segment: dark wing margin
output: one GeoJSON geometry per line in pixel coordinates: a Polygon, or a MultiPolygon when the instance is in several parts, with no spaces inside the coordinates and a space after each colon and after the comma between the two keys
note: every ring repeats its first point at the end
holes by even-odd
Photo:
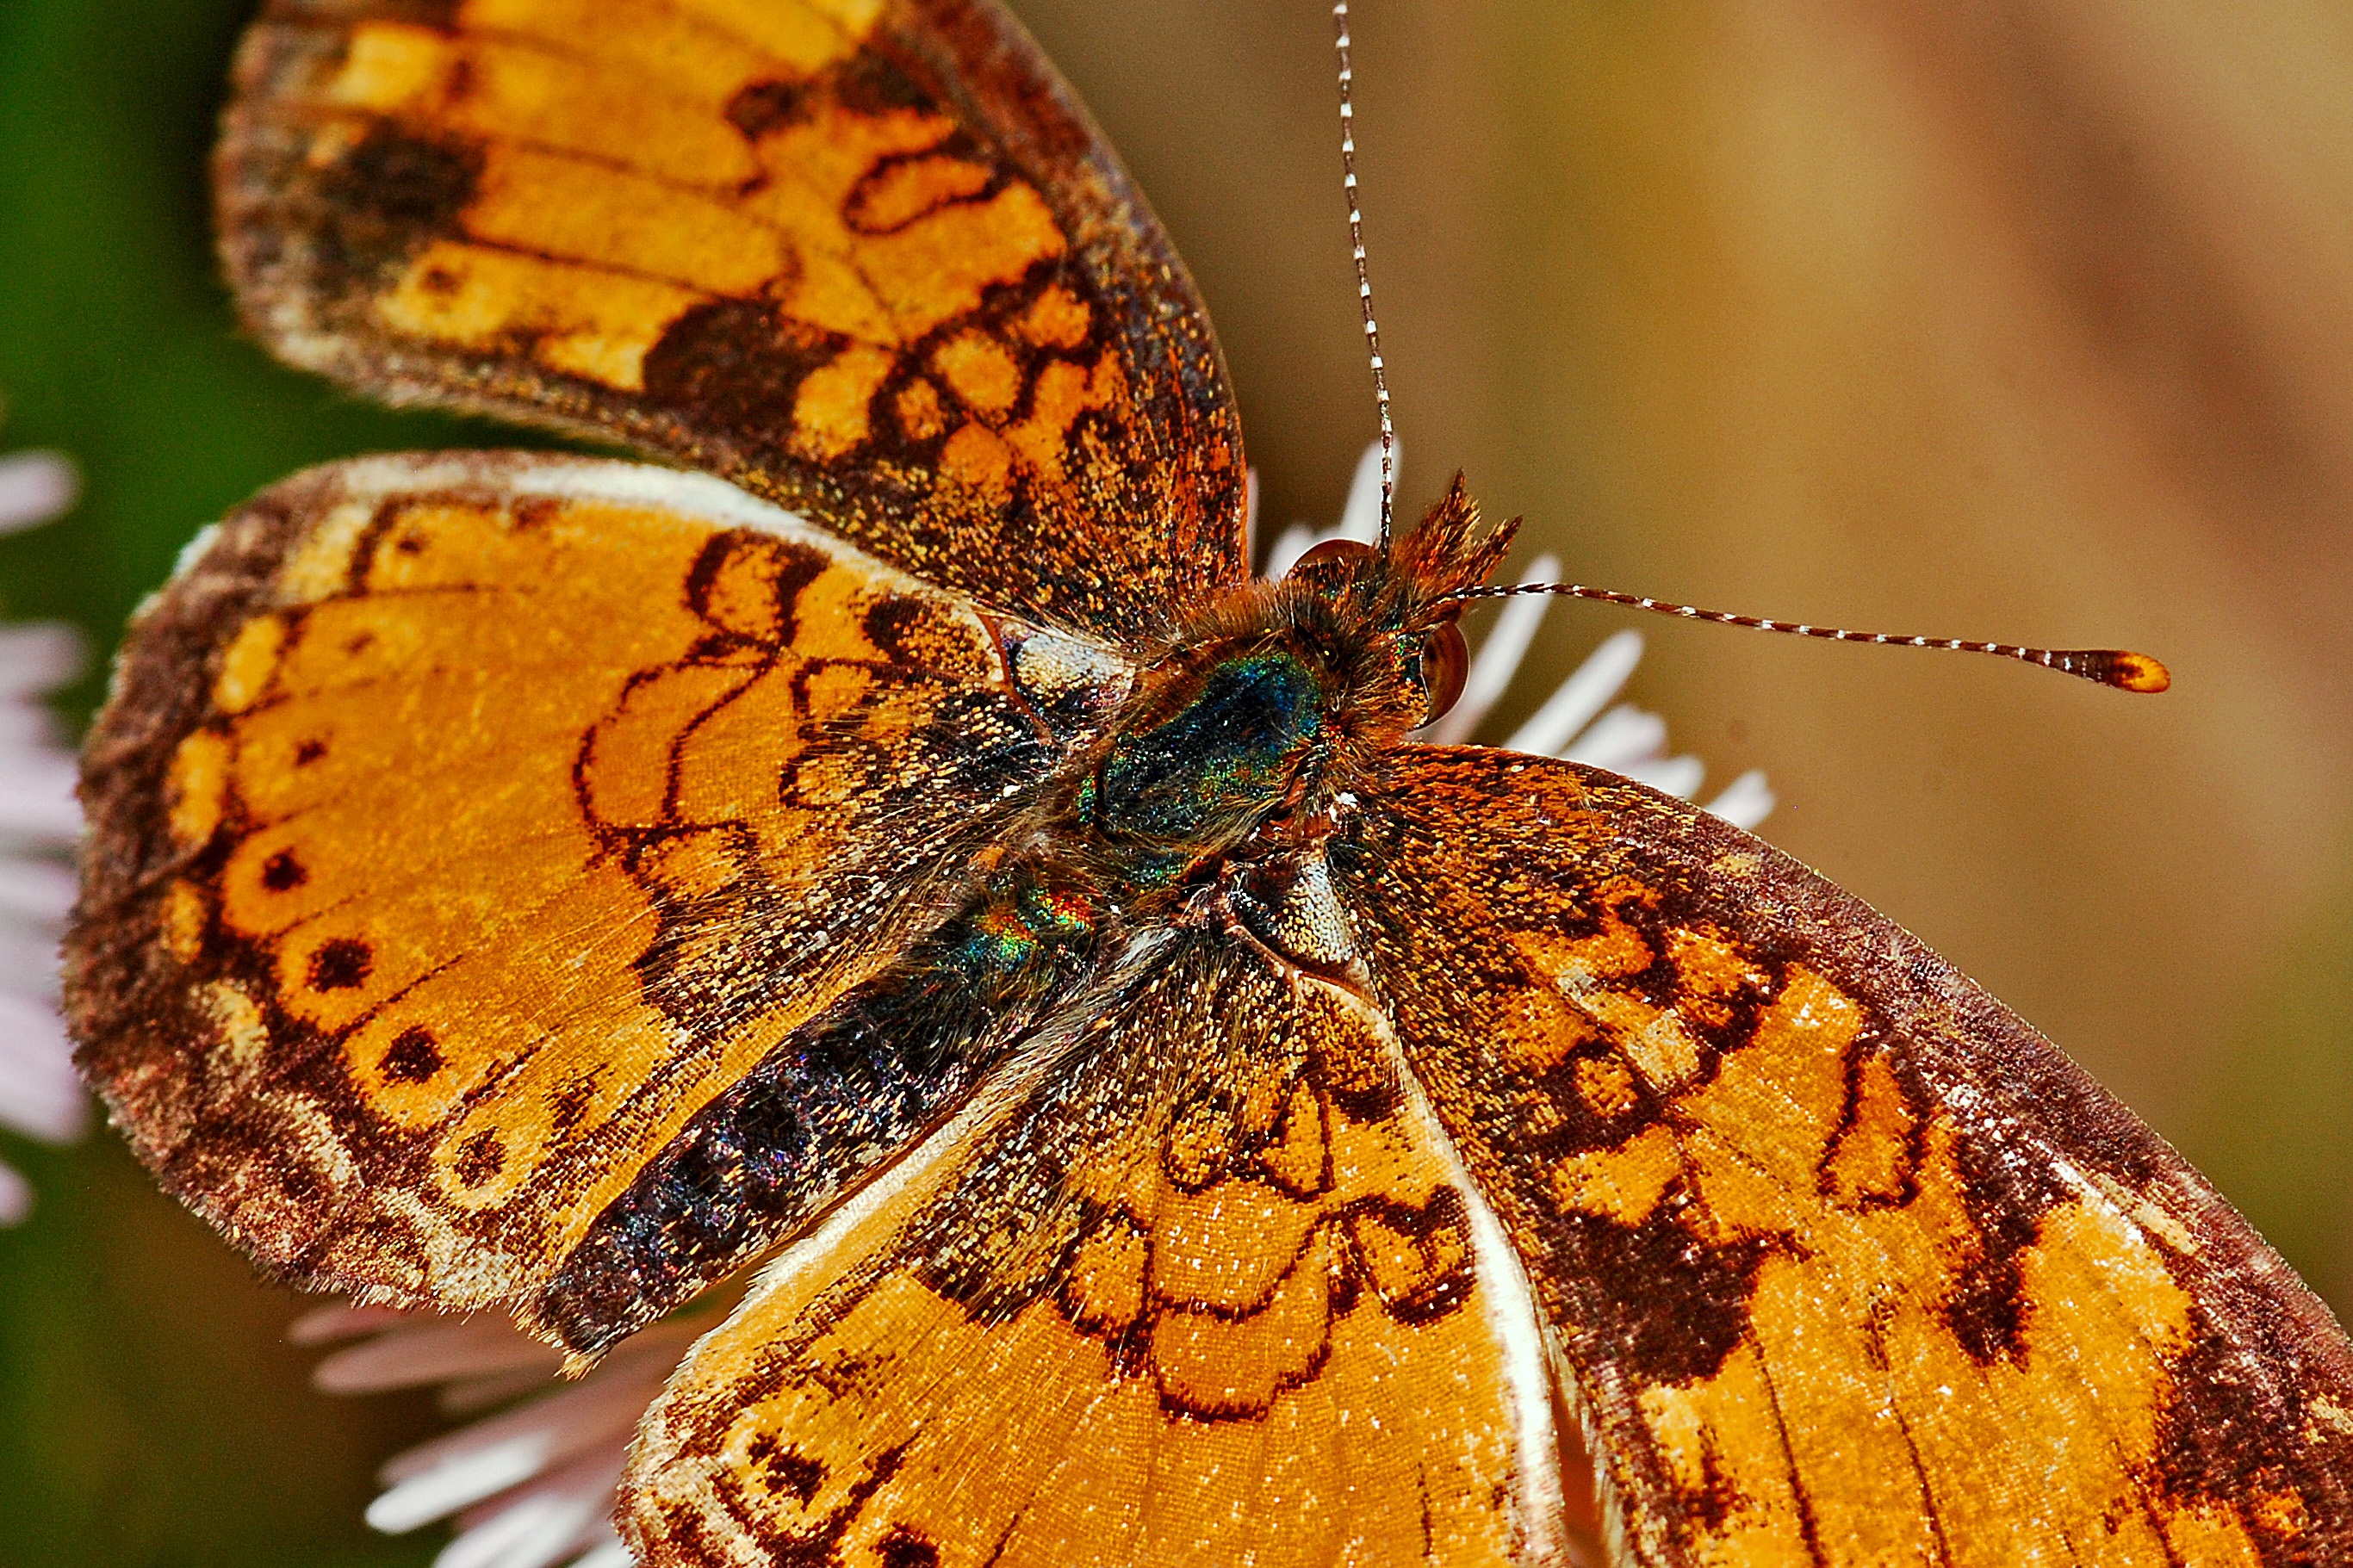
{"type": "Polygon", "coordinates": [[[1166,237],[1076,99],[1017,23],[991,0],[509,0],[492,8],[442,0],[273,0],[246,40],[215,171],[222,249],[246,321],[285,359],[396,401],[446,404],[624,443],[702,468],[810,516],[894,564],[1006,609],[1105,635],[1147,636],[1205,589],[1243,576],[1243,466],[1237,416],[1205,310],[1166,237]]]}
{"type": "Polygon", "coordinates": [[[1811,1563],[2021,1561],[2040,1546],[2066,1560],[2312,1563],[2353,1561],[2353,1350],[2323,1305],[2202,1177],[2035,1031],[1894,924],[1767,845],[1681,802],[1599,771],[1508,752],[1406,747],[1333,860],[1408,1059],[1528,1268],[1571,1384],[1600,1438],[1604,1483],[1634,1563],[1683,1565],[1736,1551],[1811,1563]]]}

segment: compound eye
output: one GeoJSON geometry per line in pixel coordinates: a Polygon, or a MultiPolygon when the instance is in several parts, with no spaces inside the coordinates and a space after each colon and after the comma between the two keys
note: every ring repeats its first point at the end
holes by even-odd
{"type": "Polygon", "coordinates": [[[1337,538],[1321,542],[1303,552],[1286,575],[1296,574],[1306,569],[1327,562],[1345,563],[1373,556],[1379,553],[1375,546],[1350,539],[1337,538]]]}
{"type": "Polygon", "coordinates": [[[1453,708],[1464,689],[1469,660],[1467,646],[1459,627],[1450,623],[1434,633],[1426,644],[1420,658],[1420,675],[1430,702],[1424,725],[1434,722],[1453,708]]]}

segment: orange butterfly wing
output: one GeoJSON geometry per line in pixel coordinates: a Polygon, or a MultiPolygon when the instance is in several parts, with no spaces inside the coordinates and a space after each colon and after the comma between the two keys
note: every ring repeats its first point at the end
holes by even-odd
{"type": "Polygon", "coordinates": [[[1398,1068],[1394,1037],[1346,988],[1284,975],[1246,945],[1196,932],[1141,947],[1094,993],[1076,998],[959,1120],[775,1265],[728,1321],[699,1344],[640,1427],[619,1523],[647,1568],[920,1563],[944,1568],[1057,1568],[1071,1563],[1504,1565],[1553,1558],[1559,1513],[1548,1377],[1517,1268],[1398,1068]]]}
{"type": "Polygon", "coordinates": [[[1081,716],[1096,684],[1124,679],[1109,653],[993,619],[712,479],[635,465],[519,454],[360,459],[287,480],[219,527],[135,625],[84,763],[91,837],[67,977],[86,1071],[162,1180],[284,1277],[397,1302],[515,1307],[584,1351],[664,1310],[893,1151],[982,1071],[992,1018],[983,1007],[941,1021],[940,1059],[911,1074],[878,1042],[811,1076],[800,1046],[887,990],[902,952],[964,898],[971,864],[1071,741],[1045,715],[1081,716]],[[805,1155],[743,1205],[734,1227],[673,1242],[651,1272],[608,1228],[665,1150],[722,1136],[744,1083],[789,1102],[886,1096],[804,1133],[805,1155]]]}
{"type": "Polygon", "coordinates": [[[2353,1350],[2323,1307],[2201,1178],[2031,1029],[1890,922],[1759,842],[1681,803],[1596,770],[1507,752],[1407,748],[1334,863],[1408,1059],[1516,1247],[1600,1450],[1630,1560],[1643,1563],[2324,1563],[2353,1560],[2353,1350]]]}
{"type": "Polygon", "coordinates": [[[1300,929],[1356,936],[1317,980],[1198,931],[1164,933],[1016,1005],[932,1006],[942,974],[911,959],[992,866],[994,835],[1125,686],[1119,655],[1244,574],[1240,442],[1213,339],[1180,265],[1080,109],[1016,26],[987,0],[274,0],[248,39],[218,169],[224,246],[248,320],[285,356],[375,392],[522,416],[688,460],[824,521],[836,538],[691,475],[541,458],[380,459],[297,479],[232,520],[141,623],[90,756],[93,855],[69,976],[89,1071],[164,1180],[283,1273],[390,1300],[509,1307],[587,1352],[854,1193],[695,1353],[649,1419],[625,1511],[647,1563],[1509,1562],[1560,1545],[1550,1374],[1596,1433],[1624,1552],[1640,1563],[2329,1562],[2353,1556],[2353,1353],[2320,1306],[2200,1179],[2032,1032],[1888,923],[1748,837],[1606,774],[1508,754],[1404,750],[1332,844],[1333,899],[1300,929]],[[778,1127],[844,1047],[831,1121],[778,1127]],[[754,1184],[747,1147],[798,1160],[754,1184]],[[920,1014],[919,1062],[882,1048],[920,1014]]]}
{"type": "Polygon", "coordinates": [[[1051,621],[1134,637],[1162,630],[1171,607],[1245,575],[1239,425],[1207,318],[1174,249],[1075,100],[1018,26],[988,0],[274,0],[246,40],[217,166],[222,243],[246,318],[284,357],[373,392],[526,418],[678,457],[808,514],[892,563],[989,604],[1051,621]]]}

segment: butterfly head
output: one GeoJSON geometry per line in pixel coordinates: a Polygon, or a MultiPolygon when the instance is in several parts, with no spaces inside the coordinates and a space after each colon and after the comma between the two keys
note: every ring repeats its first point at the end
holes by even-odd
{"type": "Polygon", "coordinates": [[[1327,637],[1348,652],[1350,703],[1356,729],[1367,740],[1382,742],[1434,721],[1450,710],[1461,692],[1468,665],[1467,648],[1457,624],[1464,605],[1456,595],[1483,584],[1507,551],[1519,520],[1485,530],[1459,473],[1446,495],[1434,504],[1418,526],[1381,548],[1347,540],[1330,540],[1306,552],[1283,582],[1294,599],[1290,613],[1303,626],[1321,624],[1327,637]]]}
{"type": "Polygon", "coordinates": [[[1440,716],[1460,692],[1467,660],[1456,622],[1461,604],[1446,596],[1483,581],[1508,545],[1512,526],[1483,531],[1460,479],[1418,527],[1385,552],[1362,543],[1318,546],[1279,582],[1254,584],[1208,608],[1151,662],[1079,787],[1071,806],[1103,838],[1125,847],[1131,877],[1160,867],[1173,881],[1265,828],[1324,821],[1329,804],[1364,777],[1382,748],[1440,716]]]}

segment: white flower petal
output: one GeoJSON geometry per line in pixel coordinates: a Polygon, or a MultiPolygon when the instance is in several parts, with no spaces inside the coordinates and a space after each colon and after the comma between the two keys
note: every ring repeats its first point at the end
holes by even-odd
{"type": "Polygon", "coordinates": [[[573,1568],[635,1568],[635,1561],[626,1545],[616,1536],[608,1532],[599,1542],[574,1562],[573,1568]]]}
{"type": "Polygon", "coordinates": [[[0,457],[0,532],[12,532],[49,521],[70,509],[79,496],[80,479],[75,465],[61,453],[34,450],[0,457]]]}
{"type": "Polygon", "coordinates": [[[1301,556],[1318,541],[1318,536],[1303,523],[1294,523],[1288,526],[1276,540],[1269,553],[1265,573],[1266,578],[1274,579],[1285,575],[1301,556]]]}
{"type": "MultiPolygon", "coordinates": [[[[1378,441],[1368,444],[1359,458],[1335,535],[1371,544],[1378,541],[1381,500],[1381,454],[1378,441]]],[[[1391,449],[1392,476],[1401,471],[1402,443],[1393,442],[1391,449]]]]}
{"type": "Polygon", "coordinates": [[[539,1444],[539,1468],[571,1458],[608,1438],[617,1447],[627,1437],[665,1379],[666,1366],[649,1375],[613,1377],[597,1375],[403,1452],[382,1467],[382,1479],[398,1487],[452,1468],[461,1468],[481,1453],[513,1450],[512,1446],[528,1439],[539,1444]]]}
{"type": "Polygon", "coordinates": [[[1738,777],[1704,808],[1737,828],[1753,829],[1767,817],[1778,803],[1762,770],[1752,769],[1738,777]]]}
{"type": "MultiPolygon", "coordinates": [[[[47,1012],[56,1012],[60,988],[58,936],[51,931],[27,932],[0,921],[0,994],[14,994],[47,1012]]],[[[62,1054],[69,1049],[59,1036],[54,1048],[62,1054]]]]}
{"type": "Polygon", "coordinates": [[[1641,659],[1644,643],[1640,633],[1629,629],[1605,639],[1504,744],[1505,749],[1553,756],[1571,742],[1616,695],[1641,659]]]}
{"type": "Polygon", "coordinates": [[[78,1088],[69,1092],[59,1092],[44,1084],[13,1080],[0,1081],[0,1127],[50,1143],[71,1142],[88,1130],[89,1109],[78,1088]]]}
{"type": "Polygon", "coordinates": [[[545,1386],[551,1374],[541,1365],[477,1377],[454,1380],[442,1384],[435,1399],[443,1414],[453,1417],[471,1415],[545,1386]]]}
{"type": "Polygon", "coordinates": [[[1666,794],[1687,799],[1697,791],[1704,776],[1704,766],[1696,756],[1682,755],[1669,758],[1660,758],[1630,763],[1623,771],[1625,776],[1666,794]]]}
{"type": "Polygon", "coordinates": [[[587,1462],[488,1510],[436,1558],[435,1568],[548,1568],[600,1537],[612,1509],[622,1462],[617,1458],[587,1462]]]}
{"type": "MultiPolygon", "coordinates": [[[[70,1042],[54,1007],[58,986],[58,935],[74,897],[74,875],[64,866],[43,857],[67,850],[80,837],[81,817],[73,790],[78,768],[62,742],[59,725],[39,700],[40,695],[76,678],[86,665],[84,642],[72,627],[53,622],[0,626],[0,1125],[54,1142],[70,1140],[87,1130],[90,1105],[70,1064],[70,1042]]],[[[53,453],[21,453],[0,458],[0,532],[43,521],[71,504],[79,483],[70,463],[53,453]]],[[[0,1181],[0,1225],[22,1216],[31,1199],[21,1176],[10,1171],[0,1181]]]]}
{"type": "Polygon", "coordinates": [[[369,1503],[364,1514],[368,1525],[385,1533],[402,1533],[509,1489],[537,1476],[548,1462],[549,1434],[536,1431],[514,1436],[502,1443],[486,1446],[392,1487],[369,1503]]]}
{"type": "Polygon", "coordinates": [[[294,1321],[286,1331],[289,1342],[300,1345],[322,1344],[370,1333],[411,1321],[412,1314],[396,1308],[356,1306],[343,1302],[312,1310],[294,1321]]]}
{"type": "MultiPolygon", "coordinates": [[[[603,1501],[581,1520],[559,1552],[591,1550],[611,1507],[610,1490],[639,1419],[697,1334],[710,1325],[703,1320],[660,1324],[626,1341],[578,1383],[559,1385],[541,1396],[405,1451],[389,1460],[379,1473],[387,1489],[368,1509],[368,1521],[378,1528],[394,1533],[463,1510],[467,1540],[479,1525],[488,1530],[516,1498],[593,1484],[603,1487],[603,1501]],[[512,1494],[528,1481],[530,1493],[512,1494]]],[[[487,1321],[536,1354],[544,1350],[508,1324],[484,1318],[462,1326],[479,1331],[487,1321]]],[[[536,1526],[526,1537],[533,1552],[555,1551],[552,1532],[536,1526]]],[[[314,1333],[343,1326],[314,1314],[314,1333]]],[[[456,1389],[493,1382],[496,1378],[475,1378],[452,1384],[456,1389]]],[[[419,1331],[396,1330],[383,1338],[419,1338],[419,1331]]],[[[550,1369],[543,1362],[534,1379],[543,1386],[550,1369]]],[[[494,1533],[493,1545],[508,1539],[494,1533]]]]}
{"type": "Polygon", "coordinates": [[[562,1365],[559,1352],[523,1335],[493,1313],[456,1321],[434,1319],[396,1329],[377,1338],[325,1358],[313,1371],[313,1384],[326,1393],[347,1394],[406,1387],[537,1366],[552,1374],[562,1365]]]}
{"type": "Polygon", "coordinates": [[[78,628],[58,622],[33,622],[0,626],[0,696],[21,698],[55,689],[77,679],[88,664],[88,648],[78,628]]]}
{"type": "Polygon", "coordinates": [[[77,879],[70,868],[50,861],[0,855],[0,915],[61,928],[69,913],[77,893],[77,879]]]}
{"type": "MultiPolygon", "coordinates": [[[[1432,743],[1451,744],[1469,740],[1483,718],[1508,688],[1553,600],[1548,595],[1526,595],[1504,600],[1495,622],[1472,659],[1461,694],[1454,708],[1423,733],[1432,743]]],[[[1550,582],[1561,569],[1557,557],[1547,553],[1530,563],[1530,579],[1550,582]]]]}
{"type": "Polygon", "coordinates": [[[1621,773],[1638,764],[1663,757],[1668,731],[1663,718],[1627,703],[1611,709],[1557,753],[1566,760],[1621,773]]]}
{"type": "Polygon", "coordinates": [[[70,1063],[70,1043],[60,1019],[43,1002],[20,994],[0,991],[0,1124],[52,1142],[69,1142],[87,1130],[90,1105],[70,1063]]]}
{"type": "Polygon", "coordinates": [[[33,1205],[33,1193],[29,1184],[19,1173],[4,1163],[0,1163],[0,1226],[10,1226],[19,1223],[29,1215],[33,1205]]]}
{"type": "Polygon", "coordinates": [[[62,845],[73,843],[80,833],[81,818],[74,790],[77,770],[71,759],[61,754],[48,757],[0,756],[0,840],[34,840],[62,845]]]}

